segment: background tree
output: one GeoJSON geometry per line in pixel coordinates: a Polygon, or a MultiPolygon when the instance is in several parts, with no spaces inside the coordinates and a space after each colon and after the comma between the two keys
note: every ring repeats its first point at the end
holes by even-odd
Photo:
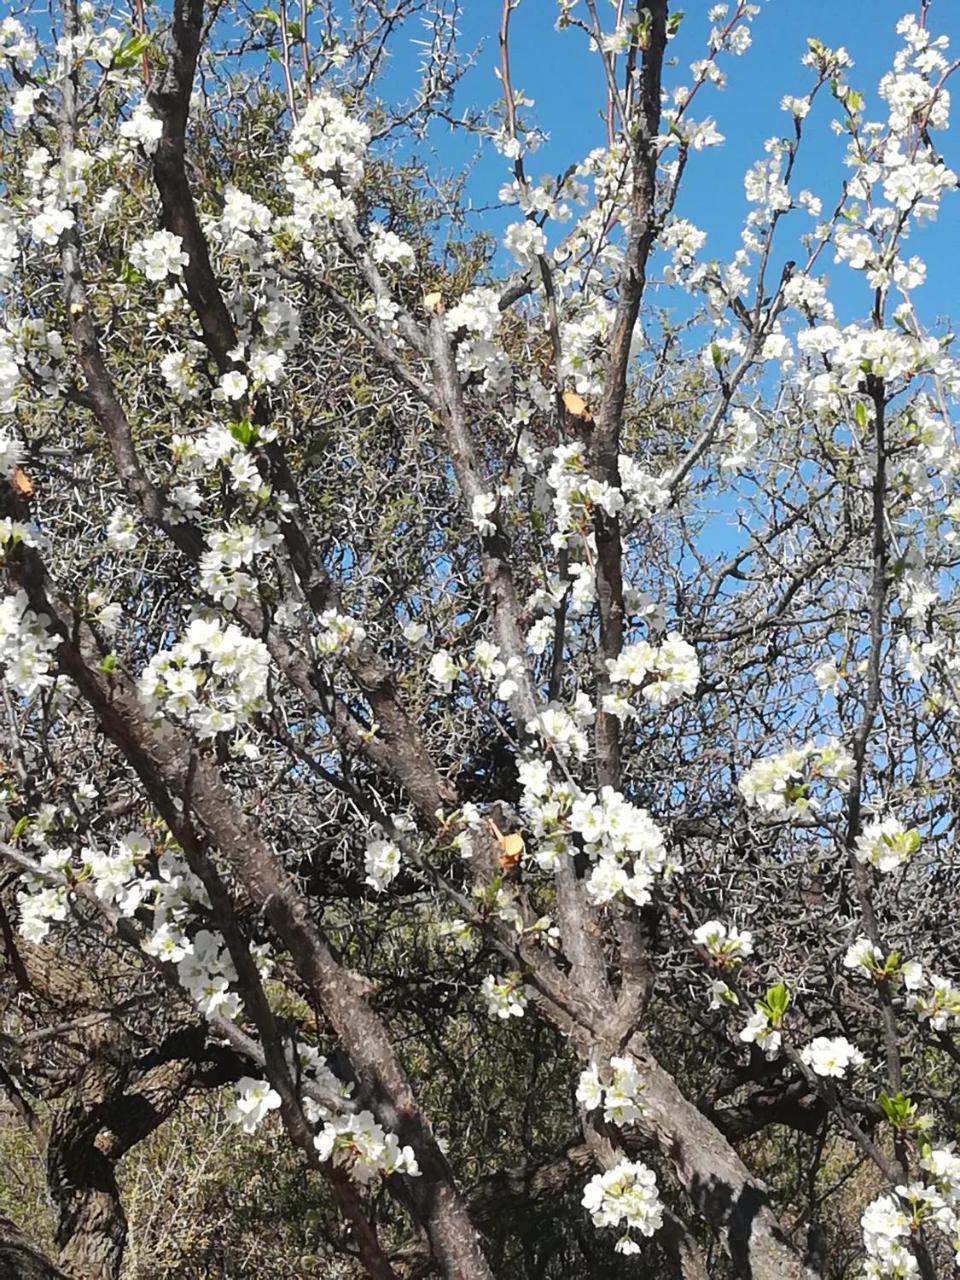
{"type": "Polygon", "coordinates": [[[676,211],[686,169],[721,138],[706,103],[732,57],[747,52],[756,5],[711,7],[702,55],[681,75],[670,54],[685,19],[664,2],[557,5],[557,38],[587,40],[604,76],[607,142],[553,177],[532,176],[539,130],[511,74],[511,0],[498,11],[500,102],[488,112],[465,111],[456,91],[468,62],[449,0],[359,0],[259,10],[187,0],[118,13],[69,0],[48,21],[0,20],[6,99],[0,351],[5,745],[0,1066],[11,1167],[30,1192],[0,1201],[0,1258],[14,1276],[286,1275],[411,1276],[939,1277],[960,1257],[960,1159],[953,1150],[959,1008],[954,859],[956,445],[949,412],[960,385],[949,333],[926,328],[911,300],[927,269],[905,244],[958,183],[934,139],[948,124],[951,57],[926,3],[899,23],[900,52],[872,98],[850,85],[850,55],[810,39],[805,78],[744,184],[751,210],[731,261],[706,258],[702,230],[676,211]],[[471,230],[466,182],[431,174],[421,157],[439,126],[495,146],[509,170],[497,200],[516,209],[503,240],[471,230]],[[796,186],[796,162],[817,113],[832,114],[848,152],[830,201],[796,186]],[[423,43],[419,82],[397,103],[383,86],[391,42],[414,29],[423,43]],[[829,258],[862,276],[863,315],[844,324],[826,287],[829,258]]]}

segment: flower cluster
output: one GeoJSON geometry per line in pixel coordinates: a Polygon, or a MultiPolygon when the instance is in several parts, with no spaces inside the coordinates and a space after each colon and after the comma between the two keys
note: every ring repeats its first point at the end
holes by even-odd
{"type": "Polygon", "coordinates": [[[721,468],[728,470],[740,470],[748,465],[756,448],[759,437],[759,424],[756,415],[743,408],[735,408],[730,414],[731,430],[724,444],[724,452],[720,462],[721,468]]]}
{"type": "Polygon", "coordinates": [[[46,205],[31,220],[30,227],[33,238],[42,244],[49,246],[56,246],[64,232],[72,228],[75,224],[75,216],[70,209],[59,209],[51,205],[46,205]]]}
{"type": "Polygon", "coordinates": [[[594,864],[585,881],[586,892],[600,905],[610,902],[621,893],[639,906],[649,902],[655,878],[667,870],[667,857],[663,834],[646,810],[634,806],[611,787],[604,787],[599,794],[585,793],[573,801],[568,820],[570,830],[580,836],[585,850],[594,864]]]}
{"type": "Polygon", "coordinates": [[[123,915],[131,916],[155,887],[155,881],[141,873],[141,869],[151,850],[150,839],[140,831],[125,836],[118,841],[113,852],[105,853],[91,846],[82,851],[82,860],[95,888],[96,896],[110,905],[116,905],[123,915]]]}
{"type": "Polygon", "coordinates": [[[149,714],[156,717],[169,716],[182,721],[203,740],[247,723],[265,707],[270,656],[260,640],[247,636],[234,624],[224,627],[216,620],[197,618],[190,623],[181,641],[151,658],[139,679],[139,694],[149,714]]]}
{"type": "Polygon", "coordinates": [[[428,665],[428,672],[432,680],[439,685],[444,692],[450,692],[456,680],[460,677],[461,669],[446,649],[439,649],[432,656],[428,665]]]}
{"type": "Polygon", "coordinates": [[[879,1196],[867,1206],[861,1218],[864,1247],[867,1256],[864,1274],[866,1280],[906,1280],[919,1274],[919,1267],[910,1242],[921,1229],[931,1227],[947,1237],[956,1262],[960,1262],[960,1160],[952,1146],[927,1149],[919,1162],[927,1177],[927,1181],[895,1186],[892,1192],[879,1196]]]}
{"type": "Polygon", "coordinates": [[[155,151],[163,130],[162,121],[154,114],[146,101],[140,101],[134,108],[129,117],[119,125],[119,136],[132,146],[140,145],[148,155],[155,151]]]}
{"type": "Polygon", "coordinates": [[[19,591],[0,599],[0,657],[5,679],[22,698],[30,699],[40,690],[52,685],[51,660],[58,642],[48,629],[50,619],[44,614],[37,614],[30,609],[25,592],[19,591]]]}
{"type": "Polygon", "coordinates": [[[901,1279],[918,1274],[916,1260],[910,1247],[912,1216],[905,1208],[897,1196],[892,1194],[878,1197],[865,1210],[860,1220],[867,1260],[864,1276],[869,1280],[880,1280],[883,1276],[901,1279]]]}
{"type": "Polygon", "coordinates": [[[656,706],[665,706],[681,697],[695,693],[700,676],[700,667],[694,650],[677,632],[671,632],[658,647],[642,640],[624,648],[618,657],[607,661],[611,681],[615,684],[624,683],[639,687],[643,697],[656,706]]]}
{"type": "Polygon", "coordinates": [[[240,1125],[246,1134],[253,1134],[269,1113],[279,1108],[281,1104],[280,1096],[266,1081],[243,1075],[234,1085],[237,1095],[235,1103],[228,1116],[229,1120],[240,1125]]]}
{"type": "Polygon", "coordinates": [[[28,34],[22,23],[12,16],[5,16],[0,22],[0,61],[7,60],[19,62],[26,71],[31,67],[37,56],[36,40],[28,34]]]}
{"type": "Polygon", "coordinates": [[[240,997],[232,987],[237,981],[237,973],[223,938],[209,930],[200,929],[183,949],[185,953],[177,964],[178,979],[191,995],[201,1013],[208,1018],[217,1015],[231,1019],[236,1017],[241,1007],[240,997]]]}
{"type": "Polygon", "coordinates": [[[273,217],[270,210],[263,204],[229,183],[223,193],[223,207],[219,221],[219,236],[222,246],[233,254],[253,264],[260,252],[260,239],[269,233],[272,227],[273,217]]]}
{"type": "MultiPolygon", "coordinates": [[[[791,998],[785,984],[779,983],[768,989],[763,999],[755,1003],[755,1011],[739,1034],[739,1039],[745,1043],[754,1043],[762,1049],[768,1061],[773,1061],[779,1056],[782,1046],[782,1031],[784,1020],[791,998]]],[[[716,1004],[723,1000],[729,1003],[736,1003],[736,999],[731,1000],[726,993],[720,992],[716,1004]]]]}
{"type": "Polygon", "coordinates": [[[504,245],[520,265],[525,266],[535,265],[538,260],[546,251],[546,237],[541,227],[530,219],[509,225],[504,240],[504,245]]]}
{"type": "Polygon", "coordinates": [[[617,1252],[628,1254],[639,1252],[639,1246],[630,1233],[637,1232],[643,1236],[652,1237],[662,1224],[663,1209],[653,1171],[641,1162],[632,1162],[624,1158],[613,1168],[592,1178],[584,1189],[582,1204],[588,1210],[596,1227],[619,1227],[622,1223],[625,1229],[615,1247],[617,1252]]]}
{"type": "MultiPolygon", "coordinates": [[[[831,324],[821,324],[801,332],[797,339],[801,352],[829,356],[829,369],[800,377],[805,400],[815,409],[842,412],[844,396],[865,389],[868,376],[872,375],[895,381],[937,365],[941,352],[935,340],[897,331],[879,330],[851,324],[841,330],[831,324]]],[[[822,369],[822,361],[811,367],[822,369]]]]}
{"type": "MultiPolygon", "coordinates": [[[[43,538],[36,525],[14,520],[9,517],[2,517],[0,521],[0,564],[6,556],[8,548],[22,545],[32,547],[38,547],[43,545],[43,538]]],[[[88,593],[88,604],[92,603],[90,597],[96,593],[88,593]]]]}
{"type": "Polygon", "coordinates": [[[144,240],[138,241],[131,246],[129,254],[131,264],[149,280],[158,282],[166,280],[169,275],[182,276],[183,268],[189,264],[189,256],[182,248],[182,238],[166,230],[160,230],[144,240]]]}
{"type": "Polygon", "coordinates": [[[695,944],[705,949],[713,960],[721,966],[736,966],[745,958],[753,953],[752,933],[747,930],[739,930],[725,925],[719,921],[711,920],[698,927],[693,934],[693,940],[695,944]]]}
{"type": "Polygon", "coordinates": [[[360,645],[366,637],[365,628],[353,618],[334,609],[322,611],[318,619],[320,629],[314,640],[314,647],[318,657],[328,657],[346,652],[360,645]]]}
{"type": "Polygon", "coordinates": [[[471,520],[474,526],[482,537],[490,537],[496,533],[496,525],[490,517],[495,513],[498,503],[498,497],[496,493],[490,492],[481,492],[474,496],[471,503],[471,520]]]}
{"type": "Polygon", "coordinates": [[[909,860],[920,846],[920,834],[914,829],[907,829],[895,817],[882,820],[875,820],[866,826],[855,842],[854,854],[858,862],[874,866],[882,875],[892,872],[909,860]]]}
{"type": "Polygon", "coordinates": [[[481,985],[481,993],[487,1003],[487,1012],[490,1017],[505,1020],[511,1017],[522,1017],[527,1003],[527,999],[520,974],[511,974],[506,976],[495,977],[491,975],[486,976],[481,985]]]}
{"type": "MultiPolygon", "coordinates": [[[[35,884],[28,880],[29,890],[18,895],[19,921],[18,931],[21,937],[33,944],[42,942],[48,935],[52,924],[66,921],[69,908],[69,892],[66,884],[47,885],[39,881],[35,884]]],[[[51,864],[50,855],[45,855],[40,864],[47,870],[51,864]]]]}
{"type": "MultiPolygon", "coordinates": [[[[421,1173],[411,1146],[401,1146],[396,1134],[385,1132],[370,1111],[356,1112],[346,1105],[353,1086],[338,1079],[329,1068],[325,1058],[312,1046],[300,1043],[294,1049],[285,1045],[285,1056],[292,1076],[304,1085],[317,1084],[333,1099],[342,1099],[343,1112],[319,1103],[305,1090],[301,1105],[310,1124],[323,1124],[313,1139],[320,1161],[330,1161],[361,1185],[368,1186],[394,1174],[416,1177],[421,1173]]],[[[229,1117],[249,1134],[253,1134],[267,1116],[281,1105],[280,1095],[264,1080],[243,1076],[235,1085],[237,1099],[229,1117]]]]}
{"type": "Polygon", "coordinates": [[[289,228],[307,242],[326,239],[330,222],[347,218],[355,211],[351,193],[362,178],[370,132],[366,124],[349,114],[340,99],[329,92],[321,91],[314,95],[292,130],[288,154],[283,166],[285,180],[294,200],[294,209],[289,228]]]}
{"type": "Polygon", "coordinates": [[[366,883],[370,885],[378,892],[384,891],[397,875],[401,866],[401,851],[394,842],[382,839],[376,839],[367,845],[365,856],[366,883]]]}
{"type": "Polygon", "coordinates": [[[365,1186],[394,1174],[416,1177],[421,1173],[411,1146],[401,1146],[396,1135],[385,1131],[368,1110],[329,1118],[313,1141],[321,1161],[331,1161],[334,1167],[344,1169],[353,1180],[365,1186]]]}
{"type": "Polygon", "coordinates": [[[521,809],[535,843],[533,858],[544,871],[552,868],[560,857],[571,855],[581,846],[594,864],[585,879],[585,888],[594,901],[602,906],[621,895],[639,905],[649,902],[656,877],[665,878],[680,870],[679,865],[668,858],[663,833],[646,810],[635,806],[609,786],[598,792],[575,792],[567,781],[555,782],[549,762],[532,756],[519,763],[519,777],[523,790],[521,809]]]}
{"type": "Polygon", "coordinates": [[[300,1040],[295,1046],[285,1045],[285,1053],[292,1076],[304,1083],[319,1086],[328,1099],[336,1100],[333,1112],[329,1105],[317,1101],[311,1094],[304,1091],[302,1102],[304,1112],[311,1125],[330,1118],[332,1114],[353,1108],[349,1101],[354,1090],[354,1083],[340,1079],[331,1069],[325,1057],[313,1046],[300,1040]]]}
{"type": "Polygon", "coordinates": [[[947,979],[937,974],[924,972],[922,966],[915,962],[909,972],[903,975],[908,992],[907,1007],[916,1014],[920,1022],[927,1022],[934,1030],[945,1031],[960,1027],[960,990],[947,979]]]}
{"type": "Polygon", "coordinates": [[[594,510],[599,507],[609,516],[616,516],[624,508],[624,497],[621,490],[591,476],[587,473],[584,444],[579,442],[560,445],[553,450],[553,462],[548,471],[547,480],[554,493],[553,508],[556,520],[556,531],[550,540],[558,548],[571,544],[576,535],[585,535],[592,520],[594,510]]]}
{"type": "MultiPolygon", "coordinates": [[[[250,495],[260,503],[270,497],[270,489],[262,479],[249,450],[228,427],[213,423],[196,437],[173,436],[173,455],[184,480],[193,481],[203,479],[222,468],[223,478],[234,493],[250,495]]],[[[171,493],[180,511],[187,514],[198,509],[201,504],[199,493],[191,482],[177,486],[171,493]]],[[[275,429],[268,426],[257,426],[257,442],[269,443],[275,436],[275,429]]]]}
{"type": "Polygon", "coordinates": [[[770,1062],[779,1056],[782,1045],[782,1035],[780,1029],[774,1026],[768,1012],[758,1007],[754,1014],[752,1014],[739,1034],[740,1040],[746,1043],[756,1043],[770,1062]]]}
{"type": "Polygon", "coordinates": [[[798,748],[791,748],[779,754],[756,761],[739,780],[738,787],[746,802],[766,813],[797,813],[817,807],[817,800],[810,795],[810,785],[817,778],[840,782],[849,778],[853,765],[853,759],[834,738],[821,745],[809,742],[798,748]]]}
{"type": "Polygon", "coordinates": [[[862,1053],[853,1046],[843,1037],[827,1037],[821,1036],[813,1039],[801,1052],[801,1059],[816,1074],[823,1077],[842,1078],[849,1068],[863,1065],[865,1060],[862,1053]]]}
{"type": "Polygon", "coordinates": [[[523,662],[517,655],[513,655],[504,662],[500,655],[501,651],[499,646],[482,639],[475,646],[472,666],[474,671],[485,683],[495,685],[496,698],[501,701],[508,701],[518,690],[523,671],[523,662]]]}
{"type": "Polygon", "coordinates": [[[581,760],[588,756],[589,744],[585,729],[595,721],[595,710],[586,695],[580,692],[570,711],[558,703],[552,702],[542,708],[535,719],[528,722],[526,728],[529,733],[537,736],[559,756],[581,760]]]}
{"type": "Polygon", "coordinates": [[[662,248],[672,253],[672,267],[665,270],[664,275],[667,283],[674,283],[685,269],[693,266],[697,254],[705,244],[707,237],[706,233],[684,218],[672,217],[661,233],[658,242],[662,248]]]}
{"type": "Polygon", "coordinates": [[[577,1100],[583,1105],[587,1112],[603,1108],[605,1121],[621,1126],[640,1120],[646,1108],[642,1098],[643,1086],[634,1058],[627,1056],[613,1056],[609,1063],[610,1082],[602,1082],[596,1066],[592,1065],[581,1073],[576,1093],[577,1100]]]}
{"type": "Polygon", "coordinates": [[[374,223],[371,228],[371,255],[377,264],[394,266],[404,272],[412,271],[416,264],[414,249],[399,237],[396,233],[374,223]]]}
{"type": "MultiPolygon", "coordinates": [[[[186,988],[204,1017],[236,1018],[242,1003],[234,987],[237,975],[223,936],[206,928],[193,931],[198,911],[208,913],[210,905],[205,889],[177,852],[166,848],[154,857],[150,838],[138,830],[119,838],[108,851],[89,844],[80,851],[80,868],[74,868],[70,849],[47,848],[38,861],[45,878],[27,876],[25,891],[18,896],[21,935],[35,942],[43,941],[53,923],[65,920],[75,880],[89,881],[98,900],[127,919],[144,912],[150,913],[141,942],[142,951],[155,959],[175,965],[179,982],[186,988]],[[51,875],[60,879],[62,883],[46,883],[51,875]]],[[[256,965],[266,977],[272,966],[264,947],[252,948],[256,965]]],[[[33,841],[45,848],[46,840],[41,824],[30,834],[33,841]]]]}
{"type": "Polygon", "coordinates": [[[884,953],[868,937],[862,936],[857,938],[855,942],[849,946],[844,956],[843,967],[852,971],[873,975],[878,975],[885,972],[885,960],[884,953]]]}
{"type": "Polygon", "coordinates": [[[111,514],[106,527],[106,537],[108,545],[117,551],[128,552],[134,551],[139,543],[136,518],[133,514],[121,508],[116,508],[111,514]]]}
{"type": "Polygon", "coordinates": [[[228,608],[235,607],[238,600],[250,595],[256,586],[253,576],[243,570],[253,565],[257,556],[267,553],[281,543],[282,537],[276,523],[270,519],[256,525],[241,521],[232,523],[222,530],[209,534],[207,548],[200,559],[200,581],[202,589],[217,603],[222,603],[228,608]]]}
{"type": "Polygon", "coordinates": [[[444,324],[448,331],[457,338],[456,356],[458,369],[466,376],[473,375],[479,377],[484,390],[492,392],[505,389],[511,382],[511,369],[509,360],[500,343],[496,340],[502,318],[499,305],[499,296],[496,289],[482,287],[465,292],[458,302],[449,308],[444,317],[444,324]]]}
{"type": "MultiPolygon", "coordinates": [[[[20,399],[33,393],[49,404],[61,396],[68,382],[68,367],[66,363],[66,352],[60,332],[34,317],[10,318],[0,327],[0,413],[12,413],[20,399]]],[[[23,460],[22,443],[6,428],[0,434],[0,459],[4,473],[23,460]]]]}

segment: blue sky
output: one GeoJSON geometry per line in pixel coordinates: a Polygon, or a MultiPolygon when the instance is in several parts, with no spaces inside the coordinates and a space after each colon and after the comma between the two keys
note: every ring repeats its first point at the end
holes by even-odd
{"type": "MultiPolygon", "coordinates": [[[[763,155],[764,139],[789,132],[792,122],[779,106],[783,94],[805,94],[813,75],[801,62],[810,35],[835,48],[843,44],[855,62],[847,82],[866,96],[866,119],[884,119],[887,111],[875,88],[901,44],[895,30],[898,19],[912,9],[907,0],[764,0],[752,26],[753,46],[740,58],[725,56],[719,62],[729,81],[724,89],[705,86],[693,117],[713,116],[726,140],[722,146],[692,154],[677,211],[709,233],[704,255],[728,261],[738,246],[743,219],[748,210],[743,183],[744,172],[763,155]]],[[[555,32],[556,0],[523,0],[513,17],[511,55],[514,86],[536,101],[529,115],[549,140],[527,163],[528,175],[558,174],[606,139],[600,112],[605,103],[602,69],[581,31],[555,32]]],[[[913,296],[922,324],[943,333],[950,316],[960,322],[960,190],[944,199],[937,223],[914,232],[908,249],[927,261],[927,281],[913,296]]],[[[467,193],[478,210],[474,223],[498,233],[518,216],[516,210],[490,210],[501,184],[509,178],[509,163],[488,144],[478,156],[476,142],[444,131],[431,137],[437,151],[430,161],[453,173],[470,165],[467,193]]],[[[845,144],[829,127],[840,111],[828,93],[822,92],[806,124],[794,190],[806,186],[823,199],[825,212],[834,206],[847,170],[843,163],[845,144]]],[[[465,0],[461,28],[464,47],[479,46],[477,62],[459,87],[458,108],[494,103],[499,96],[497,33],[501,0],[465,0]]],[[[710,0],[688,0],[679,36],[668,49],[677,64],[665,71],[666,88],[690,83],[689,62],[704,56],[710,0]]],[[[818,261],[841,322],[865,319],[873,298],[861,274],[833,261],[829,252],[818,261]]],[[[416,31],[409,29],[401,38],[386,86],[394,94],[409,93],[417,62],[416,31]]],[[[960,54],[960,3],[956,0],[934,0],[928,25],[932,32],[949,36],[954,57],[960,54]]],[[[798,210],[785,219],[771,277],[776,280],[783,260],[802,257],[793,238],[812,226],[812,219],[798,210]]],[[[708,536],[714,553],[727,555],[739,538],[729,517],[735,494],[728,491],[708,536]]],[[[960,74],[952,87],[956,118],[953,129],[934,138],[948,164],[960,173],[960,74]]],[[[673,291],[660,293],[652,280],[647,301],[677,305],[673,291]]],[[[602,0],[600,10],[609,15],[611,6],[602,0]]],[[[513,265],[502,255],[505,273],[513,265]]]]}
{"type": "MultiPolygon", "coordinates": [[[[746,206],[742,174],[762,153],[764,138],[788,130],[788,117],[778,107],[784,93],[805,93],[812,73],[800,64],[810,34],[833,47],[844,45],[855,61],[848,83],[866,93],[868,118],[883,118],[883,103],[876,97],[876,86],[899,45],[895,22],[912,7],[904,0],[765,0],[753,24],[753,45],[743,57],[721,59],[729,80],[725,89],[705,88],[694,116],[713,115],[726,140],[722,146],[693,155],[678,210],[708,232],[706,255],[727,259],[736,248],[746,206]]],[[[583,32],[555,32],[556,0],[523,0],[512,20],[513,83],[536,101],[530,115],[550,139],[527,163],[530,176],[560,172],[605,139],[599,110],[605,101],[600,60],[588,53],[583,32]]],[[[957,253],[960,248],[960,192],[945,200],[937,225],[916,235],[911,247],[928,261],[928,280],[915,299],[927,324],[958,309],[957,253]]],[[[480,46],[476,65],[461,83],[458,106],[481,105],[497,99],[499,0],[465,0],[461,28],[464,47],[480,46]]],[[[832,201],[846,172],[842,164],[843,144],[828,128],[837,110],[825,94],[807,123],[807,134],[797,171],[798,184],[832,201]]],[[[477,160],[472,144],[447,133],[433,137],[437,158],[449,172],[472,165],[468,191],[476,207],[487,208],[507,175],[507,162],[489,146],[477,160]]],[[[666,86],[690,82],[689,63],[703,54],[710,0],[689,0],[680,34],[668,50],[678,64],[665,72],[666,86]]],[[[832,282],[834,299],[843,320],[862,315],[869,301],[861,276],[821,258],[832,282]]],[[[412,27],[400,35],[388,84],[391,93],[409,91],[418,53],[412,43],[421,33],[412,27]]],[[[954,54],[960,53],[960,5],[954,0],[934,0],[928,25],[932,31],[949,36],[954,54]]],[[[953,131],[935,137],[949,165],[960,170],[959,115],[953,131]]],[[[475,221],[499,232],[516,214],[483,212],[475,221]]],[[[797,231],[808,229],[809,221],[800,213],[791,215],[797,231]]],[[[799,256],[785,239],[782,257],[799,256]]],[[[952,95],[960,112],[960,77],[952,95]]],[[[600,12],[613,12],[605,2],[600,12]]]]}

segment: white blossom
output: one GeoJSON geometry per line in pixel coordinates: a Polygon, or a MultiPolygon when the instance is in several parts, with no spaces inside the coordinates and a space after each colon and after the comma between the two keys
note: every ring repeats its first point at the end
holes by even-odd
{"type": "Polygon", "coordinates": [[[489,974],[481,983],[481,993],[487,1004],[487,1012],[490,1017],[504,1020],[513,1017],[522,1017],[527,1003],[527,998],[517,974],[497,977],[489,974]]]}
{"type": "Polygon", "coordinates": [[[460,674],[460,669],[446,649],[440,649],[435,652],[431,658],[428,668],[430,676],[445,692],[449,692],[460,674]]]}
{"type": "Polygon", "coordinates": [[[396,1135],[385,1131],[368,1110],[327,1119],[314,1142],[320,1160],[345,1170],[353,1180],[365,1186],[395,1174],[401,1174],[411,1177],[420,1176],[420,1171],[412,1146],[401,1146],[396,1135]]]}
{"type": "Polygon", "coordinates": [[[160,230],[144,240],[138,241],[131,245],[129,253],[131,264],[145,275],[147,279],[154,281],[162,281],[171,275],[177,276],[182,275],[183,269],[189,262],[189,255],[182,249],[182,238],[166,230],[160,230]]]}
{"type": "Polygon", "coordinates": [[[57,245],[63,232],[75,226],[75,218],[73,212],[68,209],[59,209],[48,205],[32,218],[30,225],[32,235],[37,240],[49,246],[57,245]]]}
{"type": "Polygon", "coordinates": [[[832,1038],[820,1036],[811,1041],[801,1052],[801,1058],[815,1074],[825,1077],[843,1078],[848,1068],[862,1065],[864,1061],[863,1055],[843,1037],[832,1038]]]}
{"type": "Polygon", "coordinates": [[[393,881],[399,872],[401,864],[401,853],[399,847],[389,840],[377,839],[367,845],[365,856],[366,882],[380,893],[393,881]]]}
{"type": "Polygon", "coordinates": [[[725,925],[719,921],[712,920],[701,925],[694,931],[693,940],[697,945],[707,950],[711,957],[722,963],[736,963],[753,953],[752,933],[747,930],[741,931],[725,925]]]}
{"type": "Polygon", "coordinates": [[[599,1228],[623,1226],[625,1230],[616,1247],[619,1252],[628,1253],[638,1252],[639,1247],[629,1234],[634,1231],[645,1237],[652,1237],[662,1224],[663,1210],[654,1173],[644,1164],[623,1159],[613,1168],[591,1178],[584,1190],[582,1203],[591,1215],[594,1225],[599,1228]]]}
{"type": "Polygon", "coordinates": [[[865,827],[855,843],[854,854],[858,862],[874,866],[882,874],[891,873],[911,858],[920,846],[920,837],[918,831],[906,829],[900,821],[894,818],[874,820],[865,827]]]}
{"type": "Polygon", "coordinates": [[[237,1081],[235,1086],[237,1097],[229,1118],[241,1126],[245,1133],[253,1134],[270,1112],[279,1108],[281,1104],[280,1096],[266,1081],[244,1076],[237,1081]]]}

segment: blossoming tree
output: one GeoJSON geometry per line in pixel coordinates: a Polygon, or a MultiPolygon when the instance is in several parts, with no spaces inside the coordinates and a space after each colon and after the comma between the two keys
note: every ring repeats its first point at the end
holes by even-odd
{"type": "Polygon", "coordinates": [[[730,261],[709,256],[705,231],[682,214],[684,173],[722,140],[709,105],[764,13],[742,0],[683,17],[663,0],[559,0],[543,38],[583,42],[598,69],[607,141],[554,178],[537,175],[538,124],[511,72],[512,0],[489,8],[499,51],[499,102],[489,114],[461,112],[454,0],[332,0],[260,10],[188,0],[131,9],[65,0],[45,22],[0,19],[6,172],[0,213],[3,761],[1,1091],[45,1158],[59,1256],[47,1257],[0,1215],[3,1274],[119,1277],[126,1240],[121,1160],[194,1094],[231,1088],[237,1144],[280,1130],[341,1225],[328,1231],[326,1275],[612,1275],[707,1277],[945,1276],[960,1256],[960,1156],[954,1152],[960,984],[953,856],[958,650],[954,569],[960,456],[950,416],[960,379],[949,336],[913,305],[927,268],[907,243],[958,185],[941,145],[955,65],[927,0],[898,24],[899,52],[878,86],[855,87],[850,55],[811,37],[769,141],[744,180],[749,213],[730,261]],[[511,220],[498,247],[466,229],[462,186],[430,177],[417,148],[437,123],[464,131],[500,153],[511,220]],[[846,167],[820,192],[798,189],[795,169],[809,130],[829,123],[846,141],[846,167]],[[380,87],[385,52],[408,20],[427,23],[419,81],[396,103],[380,87]],[[831,272],[859,289],[856,319],[837,315],[831,272]],[[514,1248],[527,1210],[547,1226],[522,1257],[514,1248]],[[672,42],[693,39],[702,55],[677,66],[672,42]]]}

